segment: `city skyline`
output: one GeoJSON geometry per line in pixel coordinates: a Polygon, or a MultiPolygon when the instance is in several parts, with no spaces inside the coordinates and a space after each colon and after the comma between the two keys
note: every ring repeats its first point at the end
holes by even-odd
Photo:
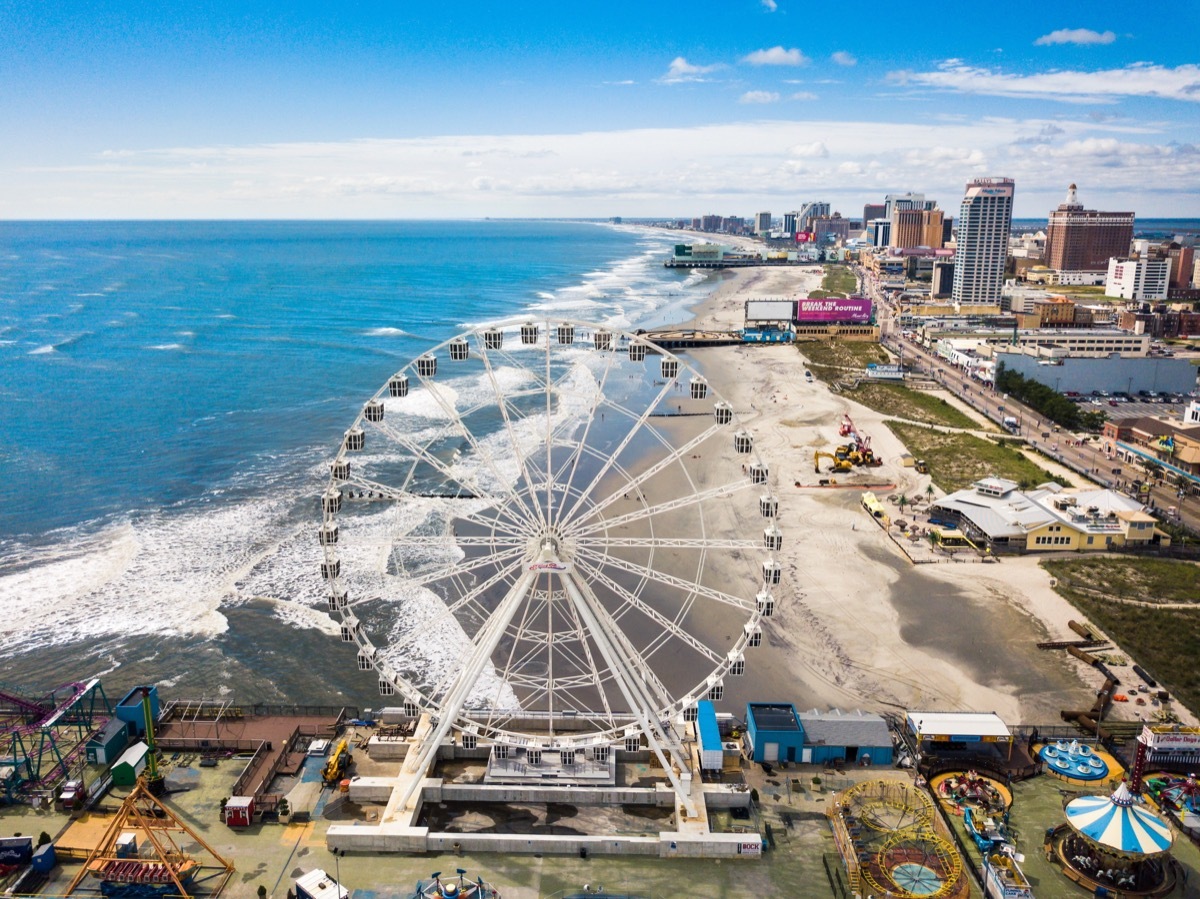
{"type": "Polygon", "coordinates": [[[26,5],[0,2],[0,104],[9,137],[0,151],[0,216],[7,218],[399,218],[513,216],[684,216],[782,211],[817,198],[850,216],[889,193],[919,190],[952,210],[967,180],[1011,176],[1018,184],[1015,218],[1041,218],[1057,206],[1068,183],[1078,183],[1093,208],[1132,209],[1142,218],[1200,216],[1200,61],[1190,39],[1200,26],[1200,10],[1187,3],[1172,12],[1172,28],[1153,28],[1110,0],[1086,7],[1054,1],[1021,18],[991,0],[967,16],[838,16],[787,0],[740,0],[724,4],[605,4],[603,8],[465,3],[434,10],[366,3],[344,10],[304,3],[283,8],[222,3],[151,9],[114,3],[26,5]]]}

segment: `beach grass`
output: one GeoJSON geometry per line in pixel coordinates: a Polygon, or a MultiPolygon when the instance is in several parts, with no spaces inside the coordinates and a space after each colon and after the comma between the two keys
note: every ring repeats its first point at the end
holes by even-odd
{"type": "Polygon", "coordinates": [[[1180,603],[1197,603],[1195,587],[1200,571],[1194,563],[1151,558],[1084,558],[1044,560],[1041,564],[1058,581],[1055,590],[1100,627],[1183,704],[1193,711],[1200,709],[1200,667],[1194,663],[1196,647],[1200,645],[1200,608],[1174,608],[1180,603]]]}
{"type": "Polygon", "coordinates": [[[839,265],[825,265],[824,274],[820,288],[809,292],[811,298],[837,297],[844,298],[849,296],[857,290],[858,281],[854,272],[849,266],[839,265]]]}
{"type": "Polygon", "coordinates": [[[943,398],[926,392],[913,390],[901,384],[876,381],[861,382],[857,388],[844,391],[845,396],[871,409],[911,421],[957,428],[981,430],[982,426],[943,398]]]}
{"type": "Polygon", "coordinates": [[[912,455],[928,462],[933,482],[947,494],[968,487],[980,479],[991,476],[1009,479],[1026,489],[1050,481],[1064,483],[1062,479],[1032,462],[1012,446],[987,440],[968,433],[938,431],[928,426],[885,420],[885,424],[901,441],[912,455]]]}
{"type": "Polygon", "coordinates": [[[796,345],[799,351],[809,363],[815,374],[824,377],[836,377],[841,370],[861,371],[870,363],[886,363],[890,361],[890,356],[878,343],[830,340],[800,341],[796,345]]]}

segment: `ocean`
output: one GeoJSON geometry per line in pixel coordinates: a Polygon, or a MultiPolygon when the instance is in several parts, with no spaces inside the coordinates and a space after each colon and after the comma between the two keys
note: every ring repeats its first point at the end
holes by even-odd
{"type": "Polygon", "coordinates": [[[152,222],[0,223],[0,468],[0,598],[4,681],[28,692],[100,674],[110,694],[136,683],[156,683],[175,696],[309,703],[376,704],[374,677],[356,671],[353,650],[338,640],[317,572],[318,498],[343,432],[370,396],[405,362],[467,327],[529,314],[602,321],[616,328],[651,327],[681,320],[712,287],[700,276],[661,267],[673,239],[667,234],[590,222],[152,222]]]}

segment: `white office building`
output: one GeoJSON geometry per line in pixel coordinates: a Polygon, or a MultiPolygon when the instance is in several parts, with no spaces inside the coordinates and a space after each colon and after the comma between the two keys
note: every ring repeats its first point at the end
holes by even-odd
{"type": "Polygon", "coordinates": [[[1143,259],[1110,258],[1105,283],[1105,295],[1132,300],[1158,300],[1167,299],[1171,266],[1170,259],[1143,259]]]}
{"type": "Polygon", "coordinates": [[[957,225],[957,243],[952,300],[956,304],[999,304],[1003,287],[1015,187],[1013,180],[1006,178],[974,179],[967,184],[957,225]]]}

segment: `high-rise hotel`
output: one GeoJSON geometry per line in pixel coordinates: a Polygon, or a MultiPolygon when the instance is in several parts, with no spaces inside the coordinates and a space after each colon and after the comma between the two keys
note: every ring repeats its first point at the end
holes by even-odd
{"type": "Polygon", "coordinates": [[[1045,254],[1046,266],[1056,271],[1106,271],[1110,258],[1127,256],[1132,242],[1135,216],[1133,212],[1105,212],[1085,209],[1077,199],[1076,185],[1071,183],[1064,203],[1049,213],[1045,254]]]}
{"type": "Polygon", "coordinates": [[[955,304],[999,304],[1003,285],[1014,198],[1014,180],[1006,178],[974,179],[967,184],[957,225],[957,241],[952,299],[955,304]]]}

